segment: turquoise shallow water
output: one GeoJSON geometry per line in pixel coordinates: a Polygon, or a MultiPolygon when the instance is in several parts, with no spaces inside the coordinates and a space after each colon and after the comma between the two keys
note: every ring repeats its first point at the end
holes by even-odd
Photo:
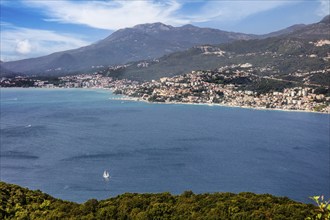
{"type": "Polygon", "coordinates": [[[108,98],[116,97],[108,91],[101,90],[21,89],[1,89],[1,161],[1,180],[33,189],[39,189],[60,199],[83,202],[91,198],[101,199],[127,192],[171,192],[177,194],[187,190],[192,190],[197,193],[218,191],[268,193],[289,197],[298,201],[309,202],[308,196],[321,194],[330,195],[329,116],[324,114],[256,110],[224,107],[187,105],[152,104],[140,102],[113,100],[108,98]],[[112,177],[108,182],[103,180],[102,174],[105,169],[109,170],[112,177]]]}

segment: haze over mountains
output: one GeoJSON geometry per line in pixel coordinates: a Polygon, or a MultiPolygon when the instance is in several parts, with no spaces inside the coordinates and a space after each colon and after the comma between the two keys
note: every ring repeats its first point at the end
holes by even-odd
{"type": "Polygon", "coordinates": [[[191,25],[187,25],[180,27],[175,27],[159,23],[137,25],[131,28],[121,29],[113,33],[108,37],[100,41],[88,46],[72,50],[54,53],[46,56],[16,61],[1,63],[1,75],[13,74],[13,72],[31,75],[61,75],[90,70],[94,66],[100,66],[119,65],[135,61],[153,59],[179,51],[183,51],[196,46],[209,44],[213,45],[227,43],[240,42],[241,40],[264,39],[270,37],[291,38],[295,38],[311,40],[315,39],[329,39],[329,34],[330,27],[329,16],[327,16],[321,21],[315,24],[305,25],[295,25],[279,31],[264,35],[255,35],[240,33],[229,32],[208,28],[201,28],[191,25]]]}

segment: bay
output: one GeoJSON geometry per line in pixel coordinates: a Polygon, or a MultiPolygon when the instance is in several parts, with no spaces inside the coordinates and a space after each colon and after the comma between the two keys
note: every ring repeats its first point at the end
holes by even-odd
{"type": "Polygon", "coordinates": [[[1,89],[0,141],[1,145],[0,175],[1,181],[12,183],[33,189],[39,189],[55,197],[71,201],[82,202],[92,198],[103,199],[127,192],[169,192],[178,194],[191,189],[194,193],[215,192],[243,192],[268,193],[280,196],[287,196],[297,201],[312,202],[307,197],[315,195],[330,195],[329,122],[329,115],[303,112],[268,111],[203,105],[155,104],[141,102],[114,100],[117,96],[105,90],[61,89],[1,89]],[[109,169],[111,177],[110,181],[103,181],[102,172],[109,169]]]}

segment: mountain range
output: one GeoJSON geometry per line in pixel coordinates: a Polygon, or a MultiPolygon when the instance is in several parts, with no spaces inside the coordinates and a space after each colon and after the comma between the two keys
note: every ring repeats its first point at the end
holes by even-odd
{"type": "Polygon", "coordinates": [[[128,62],[159,57],[165,54],[169,54],[173,52],[185,50],[193,46],[201,44],[216,44],[229,42],[242,39],[252,39],[257,36],[238,33],[227,32],[219,30],[207,28],[201,28],[190,25],[186,25],[181,27],[174,27],[160,23],[154,23],[152,24],[144,24],[135,26],[132,28],[121,29],[113,33],[108,37],[98,42],[88,46],[72,50],[54,53],[46,56],[35,58],[16,61],[3,63],[3,67],[14,72],[19,72],[27,74],[55,74],[59,72],[66,72],[81,71],[89,69],[93,66],[123,64],[128,62]]]}
{"type": "Polygon", "coordinates": [[[244,40],[237,40],[232,42],[215,45],[201,45],[190,48],[186,50],[173,53],[166,55],[155,60],[145,60],[129,63],[119,68],[106,68],[100,72],[109,76],[121,79],[130,79],[138,81],[156,80],[162,77],[170,77],[183,74],[195,70],[213,70],[224,66],[239,65],[247,63],[252,66],[254,70],[254,74],[265,76],[274,77],[301,83],[306,81],[319,85],[328,86],[330,78],[329,68],[330,70],[330,36],[329,15],[321,21],[315,24],[309,25],[295,25],[275,33],[271,33],[258,39],[244,40]],[[270,34],[275,37],[269,37],[270,34]]]}
{"type": "Polygon", "coordinates": [[[71,74],[90,70],[95,67],[106,67],[116,65],[120,65],[131,62],[143,60],[151,60],[164,56],[172,56],[178,52],[185,51],[200,45],[216,45],[228,43],[232,44],[254,40],[263,42],[270,37],[285,38],[294,38],[310,40],[325,39],[329,39],[330,33],[330,27],[329,16],[327,16],[318,23],[307,25],[295,25],[285,29],[264,35],[258,35],[230,32],[208,28],[202,28],[191,25],[185,25],[181,27],[175,27],[159,23],[145,24],[137,25],[131,28],[120,29],[104,39],[88,46],[76,49],[54,53],[49,55],[40,57],[8,62],[1,62],[1,75],[11,75],[15,73],[19,73],[29,75],[60,75],[71,74]]]}

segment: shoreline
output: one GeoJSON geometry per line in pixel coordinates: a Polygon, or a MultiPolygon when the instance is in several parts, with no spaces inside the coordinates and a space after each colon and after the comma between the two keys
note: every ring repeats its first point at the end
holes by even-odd
{"type": "Polygon", "coordinates": [[[221,107],[238,108],[254,110],[275,111],[291,112],[312,113],[325,114],[330,115],[330,112],[321,112],[306,110],[286,109],[270,108],[260,107],[238,106],[231,105],[227,104],[211,103],[204,103],[182,102],[152,102],[145,100],[141,98],[128,96],[123,94],[115,94],[113,93],[113,89],[109,88],[96,88],[98,87],[90,88],[63,88],[57,87],[51,88],[29,87],[0,87],[0,91],[2,89],[28,89],[59,90],[75,90],[79,89],[84,90],[94,90],[92,91],[99,90],[110,91],[113,95],[118,96],[122,96],[124,97],[112,98],[108,98],[111,100],[129,101],[142,102],[152,104],[162,104],[183,105],[195,105],[208,106],[213,107],[211,106],[221,107]]]}
{"type": "Polygon", "coordinates": [[[122,98],[110,98],[108,99],[115,100],[128,101],[143,102],[151,104],[158,104],[177,105],[194,105],[207,106],[214,107],[212,106],[218,107],[237,108],[255,110],[274,111],[293,112],[309,113],[313,113],[324,114],[330,115],[330,112],[321,112],[306,110],[285,109],[271,108],[259,107],[239,106],[230,105],[214,103],[202,103],[182,102],[152,102],[135,97],[132,97],[124,95],[124,97],[122,98]]]}

